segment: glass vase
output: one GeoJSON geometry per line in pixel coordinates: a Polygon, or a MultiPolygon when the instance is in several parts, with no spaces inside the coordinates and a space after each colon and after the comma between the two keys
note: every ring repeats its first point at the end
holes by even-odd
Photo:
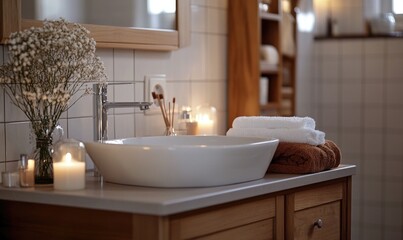
{"type": "Polygon", "coordinates": [[[64,132],[60,124],[56,124],[56,125],[52,130],[45,127],[42,131],[33,131],[35,140],[35,147],[33,152],[32,157],[35,161],[35,184],[53,184],[53,145],[59,141],[63,139],[64,132]]]}
{"type": "Polygon", "coordinates": [[[33,157],[35,161],[35,184],[53,184],[53,172],[52,149],[52,137],[47,137],[49,138],[44,137],[46,138],[36,138],[36,147],[33,154],[33,157]]]}

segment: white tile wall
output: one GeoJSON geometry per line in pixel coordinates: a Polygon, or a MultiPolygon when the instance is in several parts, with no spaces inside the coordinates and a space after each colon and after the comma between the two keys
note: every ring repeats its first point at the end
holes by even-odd
{"type": "MultiPolygon", "coordinates": [[[[372,239],[380,240],[399,239],[403,238],[403,118],[402,78],[403,74],[403,40],[387,38],[340,40],[313,41],[313,48],[306,44],[306,39],[314,34],[308,35],[299,33],[299,37],[305,37],[299,43],[304,42],[307,47],[315,50],[308,56],[302,55],[302,59],[297,63],[310,61],[314,63],[311,73],[305,69],[299,69],[297,73],[299,85],[297,85],[298,98],[311,99],[311,104],[307,103],[296,110],[299,115],[311,114],[317,121],[318,128],[326,132],[326,137],[335,141],[341,149],[343,154],[342,162],[356,164],[358,168],[357,173],[353,178],[352,215],[352,240],[372,239]],[[301,85],[313,82],[310,88],[305,88],[301,85]]],[[[361,33],[363,25],[362,15],[368,16],[379,13],[380,0],[356,0],[324,1],[314,0],[314,9],[325,9],[329,6],[336,11],[336,17],[339,22],[340,32],[357,34],[361,33]]],[[[316,14],[316,34],[325,34],[326,10],[316,14]]],[[[300,99],[297,104],[302,104],[300,99]]]]}
{"type": "Polygon", "coordinates": [[[2,165],[3,166],[6,159],[6,155],[5,146],[6,148],[5,141],[5,125],[4,123],[0,123],[0,169],[2,165]]]}
{"type": "MultiPolygon", "coordinates": [[[[144,76],[152,74],[165,74],[167,78],[167,99],[176,98],[178,108],[184,105],[189,105],[195,109],[197,105],[208,103],[216,107],[218,111],[219,127],[219,134],[225,134],[226,126],[226,55],[227,25],[226,18],[227,0],[191,0],[191,44],[178,50],[169,52],[159,51],[148,51],[121,49],[96,49],[103,62],[110,82],[128,82],[124,85],[109,85],[108,90],[108,98],[115,101],[144,101],[144,76]]],[[[20,153],[32,151],[32,142],[29,138],[30,133],[29,124],[24,114],[12,104],[1,89],[0,94],[0,171],[7,166],[13,167],[20,153]]],[[[165,129],[160,114],[145,114],[137,109],[129,108],[127,109],[110,109],[108,117],[109,124],[108,131],[109,138],[115,138],[141,136],[162,135],[165,129]]],[[[83,141],[89,141],[93,139],[93,100],[91,96],[86,96],[69,109],[68,113],[63,115],[61,121],[66,136],[83,141]]],[[[7,53],[4,47],[0,47],[0,65],[7,53]]]]}
{"type": "Polygon", "coordinates": [[[34,140],[30,130],[30,126],[29,122],[16,122],[14,123],[6,123],[5,127],[6,145],[5,143],[6,155],[6,160],[18,160],[21,153],[31,153],[34,145],[34,140]]]}
{"type": "Polygon", "coordinates": [[[329,41],[314,42],[316,51],[314,62],[318,65],[313,69],[319,69],[318,74],[312,74],[316,79],[319,87],[316,102],[318,117],[318,126],[327,133],[327,138],[333,139],[341,148],[343,155],[343,162],[357,164],[359,172],[354,179],[355,183],[353,193],[353,221],[353,239],[401,239],[403,232],[402,224],[403,196],[402,182],[403,178],[403,98],[401,93],[403,88],[402,77],[403,39],[372,39],[329,41]]]}
{"type": "Polygon", "coordinates": [[[191,26],[192,32],[196,32],[203,33],[207,32],[207,21],[205,21],[207,12],[207,8],[203,6],[197,5],[193,5],[191,6],[192,24],[191,26]]]}

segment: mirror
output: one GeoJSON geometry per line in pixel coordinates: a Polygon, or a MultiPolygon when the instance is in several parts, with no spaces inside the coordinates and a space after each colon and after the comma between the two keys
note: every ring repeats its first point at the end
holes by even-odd
{"type": "Polygon", "coordinates": [[[21,11],[23,19],[34,19],[38,20],[51,19],[57,19],[61,17],[71,22],[75,22],[83,24],[92,24],[136,28],[141,28],[164,29],[176,30],[176,0],[119,0],[117,1],[103,0],[31,0],[31,1],[21,1],[21,11]]]}
{"type": "MultiPolygon", "coordinates": [[[[190,9],[189,0],[135,0],[139,3],[134,3],[133,0],[121,0],[117,1],[103,0],[57,0],[62,3],[61,12],[65,12],[66,6],[71,6],[75,5],[79,7],[73,14],[63,15],[67,20],[82,23],[91,33],[97,43],[97,47],[142,49],[153,50],[175,50],[181,47],[188,45],[190,40],[190,27],[189,23],[190,9]],[[112,16],[112,20],[99,19],[99,16],[112,16]],[[140,13],[133,13],[129,10],[134,8],[141,9],[140,13]],[[174,3],[161,10],[161,6],[169,2],[174,3]],[[86,6],[92,2],[97,3],[97,5],[92,7],[86,6]],[[118,5],[124,5],[124,10],[117,10],[118,5]],[[108,10],[101,10],[100,5],[106,6],[108,10]],[[113,17],[116,12],[120,17],[113,17]],[[156,16],[155,12],[163,12],[156,16]],[[83,11],[90,8],[88,12],[83,11]],[[106,4],[98,4],[102,2],[106,4]],[[174,13],[171,9],[175,9],[174,13]]],[[[21,4],[21,0],[1,0],[1,42],[3,43],[10,33],[33,26],[41,26],[41,20],[35,20],[34,17],[41,19],[46,18],[56,18],[58,12],[57,8],[48,11],[46,16],[46,10],[37,9],[40,3],[48,5],[54,4],[56,0],[47,0],[25,1],[21,4]],[[27,9],[35,9],[36,14],[31,11],[27,11],[27,9]]]]}

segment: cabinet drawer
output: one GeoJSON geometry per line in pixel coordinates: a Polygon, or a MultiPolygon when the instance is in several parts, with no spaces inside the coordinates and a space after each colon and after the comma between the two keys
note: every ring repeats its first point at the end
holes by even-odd
{"type": "Polygon", "coordinates": [[[321,239],[331,240],[335,239],[340,240],[340,235],[341,229],[340,225],[341,221],[340,211],[341,205],[341,201],[334,202],[315,207],[302,210],[295,212],[294,219],[294,239],[302,239],[316,240],[314,239],[323,240],[321,239]],[[322,225],[320,227],[314,224],[321,220],[322,225]]]}
{"type": "Polygon", "coordinates": [[[294,201],[295,203],[294,210],[296,211],[316,206],[323,204],[340,200],[343,198],[343,185],[344,184],[340,183],[333,184],[314,188],[298,192],[295,193],[294,201]]]}
{"type": "Polygon", "coordinates": [[[172,217],[170,226],[171,230],[171,239],[185,239],[198,237],[218,232],[267,219],[275,217],[275,210],[276,204],[275,197],[271,197],[269,198],[263,198],[226,205],[216,208],[199,211],[192,213],[183,215],[179,215],[172,217]]]}
{"type": "Polygon", "coordinates": [[[251,240],[249,239],[258,240],[269,240],[274,239],[274,223],[273,219],[263,220],[258,222],[235,228],[224,231],[203,237],[197,238],[199,240],[235,240],[233,239],[242,240],[251,240]]]}

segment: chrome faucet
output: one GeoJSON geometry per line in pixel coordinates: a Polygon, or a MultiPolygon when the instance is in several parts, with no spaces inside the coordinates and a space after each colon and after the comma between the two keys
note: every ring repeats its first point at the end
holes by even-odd
{"type": "MultiPolygon", "coordinates": [[[[107,97],[107,84],[94,84],[93,87],[95,93],[94,96],[94,139],[98,141],[103,141],[108,139],[107,130],[108,125],[107,118],[107,113],[110,108],[120,108],[137,107],[141,110],[148,110],[153,103],[151,102],[108,102],[107,97]]],[[[114,84],[120,84],[118,83],[111,83],[114,84]]]]}

